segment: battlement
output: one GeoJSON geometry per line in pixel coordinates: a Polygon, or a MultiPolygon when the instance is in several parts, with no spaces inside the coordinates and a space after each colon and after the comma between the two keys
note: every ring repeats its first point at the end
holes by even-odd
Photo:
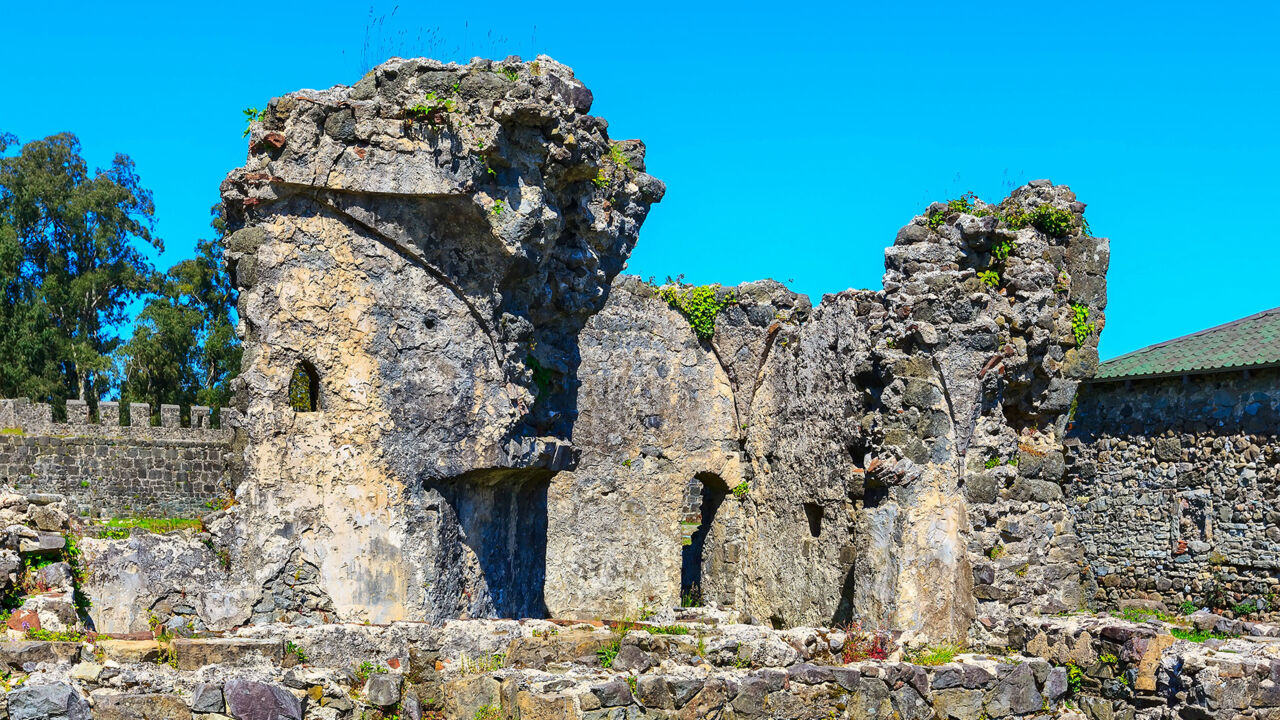
{"type": "Polygon", "coordinates": [[[200,405],[191,408],[189,426],[182,426],[179,406],[161,405],[158,426],[151,425],[151,407],[145,403],[131,404],[128,424],[121,425],[119,402],[99,402],[97,422],[91,422],[89,407],[82,401],[67,401],[67,422],[54,422],[51,405],[22,399],[1,399],[0,404],[0,483],[28,492],[55,493],[68,499],[68,509],[82,515],[174,517],[197,517],[222,502],[233,490],[237,477],[233,437],[241,419],[237,410],[222,409],[218,428],[211,427],[211,409],[200,405]]]}
{"type": "Polygon", "coordinates": [[[160,425],[151,425],[152,409],[148,403],[129,403],[129,423],[122,424],[120,403],[112,401],[98,402],[98,422],[93,422],[86,401],[67,400],[66,422],[54,422],[51,404],[22,399],[0,399],[0,430],[15,434],[31,435],[107,437],[143,439],[188,440],[208,442],[227,439],[240,422],[240,415],[235,409],[224,408],[220,411],[218,427],[213,427],[213,411],[207,406],[191,406],[189,425],[182,426],[180,406],[163,403],[159,409],[160,425]]]}

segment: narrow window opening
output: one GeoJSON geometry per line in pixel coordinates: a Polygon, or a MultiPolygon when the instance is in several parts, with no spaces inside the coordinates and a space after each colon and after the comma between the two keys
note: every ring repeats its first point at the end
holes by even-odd
{"type": "Polygon", "coordinates": [[[703,604],[704,571],[711,553],[705,544],[714,522],[716,514],[730,491],[724,481],[713,473],[700,473],[689,484],[686,494],[686,514],[682,521],[682,547],[681,604],[685,606],[699,606],[703,604]]]}
{"type": "Polygon", "coordinates": [[[289,399],[292,409],[297,412],[316,412],[319,408],[319,374],[311,363],[303,360],[294,368],[289,387],[289,399]]]}
{"type": "Polygon", "coordinates": [[[819,538],[821,531],[821,526],[824,514],[823,507],[816,503],[804,503],[804,509],[811,536],[815,538],[819,538]]]}

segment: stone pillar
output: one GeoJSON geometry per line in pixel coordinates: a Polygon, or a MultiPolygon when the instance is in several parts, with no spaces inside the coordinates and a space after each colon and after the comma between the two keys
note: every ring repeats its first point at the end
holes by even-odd
{"type": "Polygon", "coordinates": [[[148,427],[150,424],[150,418],[151,412],[149,404],[145,403],[130,403],[130,426],[135,428],[148,427]]]}
{"type": "Polygon", "coordinates": [[[230,429],[240,427],[244,419],[238,409],[227,407],[223,407],[219,413],[219,429],[230,429]]]}
{"type": "Polygon", "coordinates": [[[66,404],[67,423],[71,425],[87,425],[89,420],[89,411],[87,403],[81,400],[68,400],[66,404]]]}
{"type": "Polygon", "coordinates": [[[99,424],[104,427],[118,428],[120,424],[119,407],[119,403],[114,401],[102,401],[98,403],[99,424]]]}
{"type": "Polygon", "coordinates": [[[27,421],[23,423],[25,429],[29,432],[33,432],[48,431],[52,423],[52,406],[47,403],[32,403],[29,407],[27,421]]]}
{"type": "Polygon", "coordinates": [[[13,428],[20,427],[16,410],[16,401],[9,399],[0,400],[0,428],[13,428]]]}
{"type": "Polygon", "coordinates": [[[180,427],[180,407],[177,405],[163,404],[160,406],[161,426],[165,428],[176,428],[180,427]]]}

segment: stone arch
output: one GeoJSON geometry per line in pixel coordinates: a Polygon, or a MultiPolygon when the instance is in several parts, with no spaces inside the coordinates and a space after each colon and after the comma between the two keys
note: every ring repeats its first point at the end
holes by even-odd
{"type": "Polygon", "coordinates": [[[711,599],[710,587],[719,585],[712,578],[718,565],[717,559],[723,555],[724,532],[714,532],[721,509],[730,492],[728,485],[717,473],[703,472],[693,476],[686,490],[685,511],[682,517],[681,580],[681,598],[693,598],[696,605],[711,599]]]}

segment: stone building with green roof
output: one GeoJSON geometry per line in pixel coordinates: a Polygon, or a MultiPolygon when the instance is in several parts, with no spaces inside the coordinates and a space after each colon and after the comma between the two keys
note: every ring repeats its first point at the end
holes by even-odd
{"type": "Polygon", "coordinates": [[[1094,604],[1113,606],[1126,599],[1163,602],[1169,608],[1185,602],[1243,612],[1276,609],[1280,595],[1280,387],[1280,307],[1116,357],[1101,364],[1093,380],[1081,386],[1067,442],[1066,494],[1074,514],[1074,531],[1084,546],[1094,604]]]}
{"type": "Polygon", "coordinates": [[[1280,308],[1274,308],[1235,321],[1146,347],[1101,363],[1095,381],[1106,381],[1157,378],[1195,374],[1230,372],[1241,370],[1255,370],[1280,366],[1280,308]]]}

